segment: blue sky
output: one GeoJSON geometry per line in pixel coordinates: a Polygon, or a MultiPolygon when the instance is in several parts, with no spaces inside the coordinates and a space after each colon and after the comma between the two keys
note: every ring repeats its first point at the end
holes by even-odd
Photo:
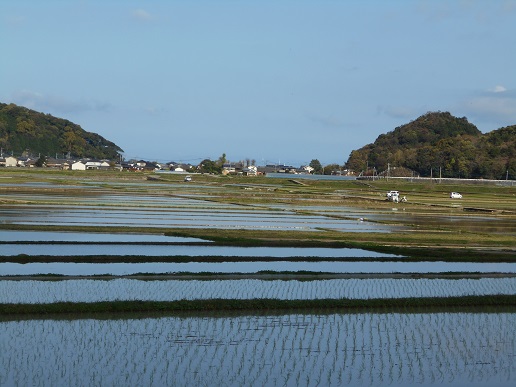
{"type": "Polygon", "coordinates": [[[267,1],[108,1],[92,0],[46,1],[2,0],[0,4],[0,102],[17,104],[67,119],[114,142],[124,149],[125,158],[142,158],[147,160],[196,162],[206,158],[216,159],[224,152],[230,161],[253,159],[260,165],[267,163],[302,164],[318,159],[324,164],[345,162],[352,150],[374,141],[377,137],[430,111],[448,111],[458,117],[466,117],[484,133],[504,126],[516,124],[516,0],[338,1],[267,1]]]}

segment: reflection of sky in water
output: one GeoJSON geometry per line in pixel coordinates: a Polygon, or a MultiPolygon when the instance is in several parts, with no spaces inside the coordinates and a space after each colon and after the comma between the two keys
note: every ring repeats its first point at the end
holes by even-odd
{"type": "Polygon", "coordinates": [[[101,264],[91,263],[63,263],[59,262],[43,263],[28,263],[24,264],[12,263],[0,263],[0,275],[24,275],[47,274],[76,275],[99,275],[103,274],[118,275],[128,275],[138,273],[176,273],[183,272],[200,273],[204,272],[219,273],[255,273],[261,271],[300,271],[342,273],[434,273],[447,272],[516,273],[516,263],[473,263],[451,262],[286,262],[278,261],[276,262],[224,262],[220,263],[200,262],[178,263],[105,263],[101,264]]]}
{"type": "Polygon", "coordinates": [[[361,232],[388,231],[396,229],[394,227],[367,222],[361,222],[356,220],[334,219],[320,215],[304,215],[284,211],[278,212],[270,211],[242,210],[237,205],[230,209],[220,211],[200,210],[180,210],[162,209],[158,210],[148,209],[120,208],[78,208],[65,210],[53,207],[24,207],[22,212],[18,209],[0,209],[0,222],[6,222],[16,224],[86,225],[93,226],[161,227],[179,227],[253,229],[291,230],[312,230],[318,227],[351,232],[361,232]]]}
{"type": "Polygon", "coordinates": [[[446,313],[360,313],[302,314],[225,316],[213,315],[126,319],[122,318],[42,319],[0,322],[3,356],[0,356],[1,381],[3,385],[35,386],[45,384],[53,386],[74,385],[91,386],[110,385],[159,386],[382,386],[488,386],[507,387],[516,385],[516,363],[514,359],[514,327],[516,323],[516,313],[446,313]]]}
{"type": "MultiPolygon", "coordinates": [[[[5,241],[62,241],[85,242],[182,242],[207,242],[201,239],[193,238],[171,237],[155,234],[115,234],[117,233],[109,234],[100,233],[58,232],[32,231],[20,231],[0,230],[0,242],[5,241]]],[[[0,253],[5,255],[5,251],[6,246],[0,246],[0,253]]]]}
{"type": "Polygon", "coordinates": [[[340,279],[307,281],[289,280],[264,280],[252,279],[216,280],[144,280],[125,279],[91,280],[86,279],[76,280],[44,281],[38,280],[0,281],[0,303],[41,303],[64,302],[94,302],[122,300],[164,301],[206,299],[252,299],[257,298],[290,300],[295,299],[337,299],[341,298],[356,299],[417,297],[442,297],[472,295],[514,294],[516,290],[516,278],[459,279],[455,280],[443,279],[340,279]]]}
{"type": "Polygon", "coordinates": [[[12,256],[21,254],[32,255],[68,255],[72,256],[81,255],[130,255],[153,256],[229,256],[252,257],[340,257],[344,258],[349,257],[394,257],[395,255],[350,248],[311,248],[279,247],[246,247],[212,246],[166,245],[113,245],[79,244],[62,245],[56,244],[0,244],[0,254],[6,256],[12,256]]]}
{"type": "MultiPolygon", "coordinates": [[[[231,204],[221,203],[175,196],[148,196],[125,194],[111,194],[107,195],[101,194],[77,197],[66,195],[61,195],[25,194],[21,193],[16,195],[16,199],[20,200],[35,201],[42,201],[50,203],[58,201],[62,204],[64,203],[69,204],[76,203],[73,208],[80,208],[82,204],[95,205],[102,205],[104,209],[112,206],[115,208],[120,208],[120,206],[129,205],[136,207],[157,207],[162,206],[194,208],[196,207],[223,208],[236,207],[231,204]]],[[[13,195],[4,195],[0,194],[0,198],[9,199],[13,199],[13,195]]]]}

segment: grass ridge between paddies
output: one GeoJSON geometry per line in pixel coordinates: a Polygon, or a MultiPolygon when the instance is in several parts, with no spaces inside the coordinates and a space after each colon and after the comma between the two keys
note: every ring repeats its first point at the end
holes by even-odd
{"type": "Polygon", "coordinates": [[[254,299],[241,300],[225,299],[163,301],[125,301],[82,303],[65,302],[45,304],[0,304],[0,316],[7,316],[33,314],[37,315],[71,313],[120,313],[143,312],[161,312],[174,313],[196,311],[267,311],[274,310],[278,311],[324,309],[343,311],[366,310],[385,311],[402,309],[415,311],[420,308],[426,311],[431,308],[468,307],[516,307],[516,295],[491,295],[483,296],[439,297],[415,298],[369,299],[328,299],[306,300],[254,299]]]}

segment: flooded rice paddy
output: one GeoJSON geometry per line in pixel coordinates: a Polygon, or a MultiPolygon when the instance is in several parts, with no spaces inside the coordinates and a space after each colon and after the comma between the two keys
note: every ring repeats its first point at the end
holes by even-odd
{"type": "Polygon", "coordinates": [[[141,273],[156,274],[187,273],[242,273],[253,274],[266,271],[276,272],[353,273],[416,273],[420,274],[456,272],[465,273],[516,273],[516,263],[487,263],[455,262],[376,262],[372,261],[360,262],[342,262],[330,261],[302,262],[281,261],[263,262],[194,262],[180,263],[158,262],[134,263],[94,263],[56,262],[42,263],[38,262],[30,263],[16,263],[4,262],[0,263],[0,276],[50,274],[76,276],[107,275],[123,276],[141,273]]]}
{"type": "MultiPolygon", "coordinates": [[[[99,233],[59,232],[31,231],[22,231],[0,230],[0,243],[5,242],[84,242],[93,243],[98,242],[102,243],[106,242],[121,243],[127,242],[138,243],[177,243],[200,242],[208,242],[197,238],[173,237],[155,234],[129,233],[113,233],[109,234],[99,233]]],[[[4,249],[7,245],[0,246],[1,255],[9,255],[4,249]]],[[[20,252],[19,254],[29,254],[29,252],[20,252]]],[[[76,247],[75,254],[79,250],[76,247]]]]}
{"type": "MultiPolygon", "coordinates": [[[[125,236],[131,243],[115,242],[124,238],[120,235],[115,237],[112,233],[104,236],[106,245],[99,240],[99,244],[91,243],[54,244],[50,243],[30,244],[0,243],[0,256],[13,256],[22,254],[32,256],[40,255],[51,256],[61,256],[116,255],[124,256],[131,255],[137,255],[150,257],[169,256],[208,256],[269,257],[318,257],[347,258],[366,257],[377,258],[396,257],[396,255],[375,252],[361,249],[349,248],[307,248],[285,247],[244,247],[193,245],[188,245],[187,242],[205,242],[200,240],[181,238],[150,238],[146,242],[144,237],[141,244],[131,240],[132,236],[125,236]],[[157,239],[151,242],[164,244],[150,244],[152,239],[157,239]],[[172,244],[178,240],[177,244],[172,244]]],[[[59,242],[59,233],[54,233],[53,242],[59,242]]],[[[98,235],[92,235],[93,240],[100,239],[98,235]]],[[[15,238],[15,233],[11,236],[15,238]]]]}
{"type": "Polygon", "coordinates": [[[447,313],[420,313],[298,314],[235,316],[168,317],[125,319],[96,319],[0,321],[3,354],[10,356],[0,356],[0,386],[16,385],[133,386],[342,386],[514,386],[516,372],[514,328],[516,324],[516,313],[447,313]]]}
{"type": "MultiPolygon", "coordinates": [[[[237,206],[221,205],[212,205],[213,209],[208,206],[204,208],[187,209],[183,207],[175,209],[166,209],[122,207],[105,207],[101,208],[79,207],[70,208],[38,207],[24,208],[22,212],[19,208],[0,208],[0,223],[28,225],[36,225],[41,224],[48,225],[99,226],[148,227],[218,228],[235,229],[302,230],[307,231],[319,228],[326,228],[351,232],[384,232],[398,228],[374,223],[347,219],[336,219],[321,215],[305,215],[294,212],[282,211],[277,212],[258,209],[242,209],[237,206]]],[[[195,201],[198,206],[200,201],[195,201]]]]}
{"type": "MultiPolygon", "coordinates": [[[[516,294],[515,263],[449,262],[403,262],[403,256],[388,262],[370,261],[346,262],[346,258],[383,258],[395,256],[356,249],[242,248],[199,245],[199,239],[165,237],[144,232],[158,228],[193,228],[296,231],[335,230],[345,232],[378,233],[392,233],[425,227],[441,230],[516,235],[515,217],[466,216],[447,209],[439,212],[382,204],[364,208],[350,206],[336,190],[329,205],[315,194],[297,194],[296,189],[270,179],[270,184],[235,183],[226,185],[167,183],[143,181],[94,181],[68,176],[67,184],[34,181],[0,185],[18,190],[15,194],[5,188],[0,194],[0,221],[1,225],[127,227],[126,233],[80,233],[17,231],[0,231],[0,256],[40,256],[90,256],[102,255],[256,257],[278,258],[271,261],[236,262],[134,263],[0,263],[0,275],[7,276],[0,279],[0,303],[9,305],[128,300],[161,301],[220,299],[244,300],[259,298],[283,300],[407,298],[516,294]],[[281,280],[259,277],[265,272],[350,274],[352,278],[301,280],[289,274],[281,280]],[[409,278],[430,273],[456,273],[458,278],[409,278]],[[166,273],[201,273],[204,280],[172,277],[166,273]],[[218,273],[237,273],[240,278],[230,278],[218,273]],[[369,278],[357,278],[360,273],[377,273],[369,278]],[[300,257],[299,261],[287,263],[285,257],[300,257]],[[319,263],[302,259],[317,256],[319,263]],[[111,275],[115,278],[95,278],[94,275],[111,275]],[[468,273],[477,273],[479,278],[466,278],[468,273]],[[405,273],[399,279],[389,273],[405,273]],[[239,201],[244,192],[248,201],[239,201]]],[[[18,320],[16,316],[0,316],[0,385],[69,385],[212,386],[270,385],[301,386],[513,386],[516,382],[516,341],[514,333],[516,313],[503,310],[462,312],[402,313],[330,313],[309,310],[301,313],[286,312],[271,316],[255,310],[246,315],[156,316],[75,316],[18,320]]]]}
{"type": "Polygon", "coordinates": [[[384,278],[382,279],[336,279],[303,281],[295,280],[263,280],[251,279],[229,280],[140,280],[134,279],[82,280],[4,280],[0,281],[0,303],[25,303],[30,304],[64,302],[138,301],[165,301],[215,299],[236,299],[240,300],[253,299],[303,300],[324,299],[363,299],[429,297],[445,297],[491,295],[510,295],[516,293],[516,278],[446,279],[400,279],[384,278]]]}

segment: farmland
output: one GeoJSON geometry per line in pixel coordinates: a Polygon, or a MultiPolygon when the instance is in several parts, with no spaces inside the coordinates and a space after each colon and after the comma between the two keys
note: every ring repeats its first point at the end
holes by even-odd
{"type": "Polygon", "coordinates": [[[108,385],[250,385],[462,385],[474,383],[508,386],[514,384],[514,322],[516,306],[516,191],[515,187],[429,184],[421,182],[363,182],[351,180],[320,181],[291,178],[194,176],[187,184],[180,175],[0,169],[0,323],[2,346],[0,385],[108,385]],[[396,189],[409,200],[405,203],[387,202],[385,192],[396,189]],[[462,192],[463,199],[450,199],[450,191],[462,192]]]}

